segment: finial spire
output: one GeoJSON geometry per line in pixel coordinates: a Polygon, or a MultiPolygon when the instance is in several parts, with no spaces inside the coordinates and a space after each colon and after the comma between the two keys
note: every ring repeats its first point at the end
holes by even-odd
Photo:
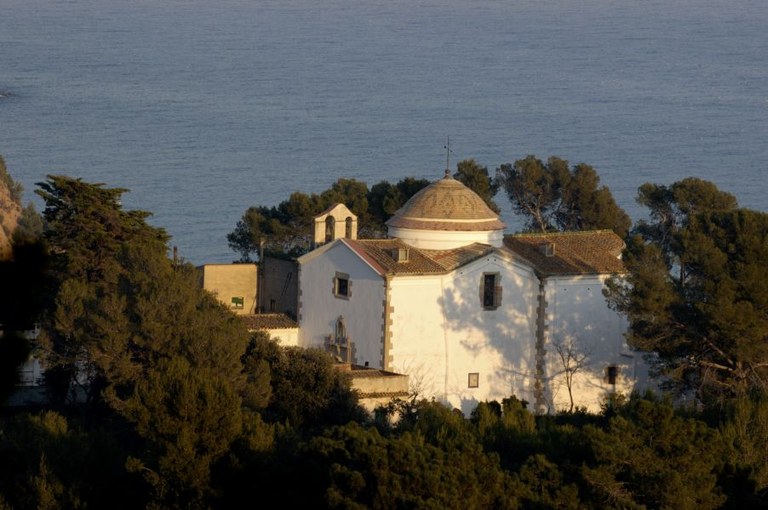
{"type": "Polygon", "coordinates": [[[448,136],[446,145],[444,147],[446,150],[446,162],[445,175],[447,178],[450,174],[450,153],[452,152],[450,146],[450,136],[448,136]]]}

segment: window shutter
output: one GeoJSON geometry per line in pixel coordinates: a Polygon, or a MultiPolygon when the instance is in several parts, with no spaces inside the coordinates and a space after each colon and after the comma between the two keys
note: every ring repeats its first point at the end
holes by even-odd
{"type": "Polygon", "coordinates": [[[499,273],[483,273],[480,288],[480,303],[484,310],[493,310],[497,308],[501,305],[502,293],[502,289],[500,284],[501,276],[499,273]]]}

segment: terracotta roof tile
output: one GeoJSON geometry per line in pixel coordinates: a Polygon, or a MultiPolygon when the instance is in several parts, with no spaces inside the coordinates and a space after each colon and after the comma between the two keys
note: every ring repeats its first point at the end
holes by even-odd
{"type": "Polygon", "coordinates": [[[292,318],[285,314],[279,313],[264,313],[262,314],[256,314],[239,316],[246,325],[248,329],[252,331],[263,330],[286,329],[298,328],[298,325],[292,318]]]}
{"type": "Polygon", "coordinates": [[[449,272],[483,256],[493,251],[493,247],[489,245],[478,243],[474,243],[467,246],[446,250],[421,250],[426,256],[439,264],[449,272]]]}
{"type": "Polygon", "coordinates": [[[478,243],[474,243],[468,246],[449,250],[426,250],[413,248],[397,239],[371,239],[367,240],[344,240],[353,250],[375,267],[381,274],[398,275],[445,274],[494,250],[491,246],[478,243]],[[398,249],[408,249],[408,261],[397,261],[395,257],[398,249]]]}
{"type": "Polygon", "coordinates": [[[506,247],[532,264],[537,270],[546,275],[596,274],[617,273],[625,272],[625,268],[620,258],[624,243],[620,237],[610,230],[538,234],[517,234],[504,237],[504,243],[506,247]],[[547,246],[553,246],[552,254],[547,256],[547,246]]]}
{"type": "Polygon", "coordinates": [[[410,198],[386,223],[389,227],[435,230],[468,231],[503,229],[504,225],[499,218],[477,194],[462,183],[448,175],[422,189],[410,198]]]}

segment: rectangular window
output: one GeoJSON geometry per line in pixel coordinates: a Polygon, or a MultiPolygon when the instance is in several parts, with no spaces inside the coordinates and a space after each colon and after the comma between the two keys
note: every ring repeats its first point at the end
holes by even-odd
{"type": "Polygon", "coordinates": [[[500,273],[484,273],[483,275],[481,289],[481,297],[483,309],[492,310],[498,308],[501,304],[502,288],[500,284],[500,273]]]}
{"type": "Polygon", "coordinates": [[[231,307],[236,309],[240,309],[244,308],[244,297],[232,297],[231,300],[231,307]]]}
{"type": "Polygon", "coordinates": [[[605,381],[609,384],[616,385],[617,381],[618,373],[618,366],[607,366],[605,373],[605,381]]]}
{"type": "Polygon", "coordinates": [[[351,294],[351,283],[349,279],[349,275],[342,273],[336,273],[334,280],[334,296],[342,298],[349,298],[351,294]]]}
{"type": "Polygon", "coordinates": [[[469,373],[468,376],[468,388],[478,388],[479,386],[479,373],[469,373]]]}

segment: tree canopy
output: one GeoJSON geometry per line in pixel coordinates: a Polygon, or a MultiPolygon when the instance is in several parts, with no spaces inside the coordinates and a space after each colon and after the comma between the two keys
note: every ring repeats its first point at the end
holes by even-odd
{"type": "Polygon", "coordinates": [[[605,186],[599,187],[599,178],[595,170],[589,165],[582,163],[570,168],[567,161],[553,156],[544,162],[532,155],[509,164],[504,164],[497,168],[495,179],[497,186],[505,190],[513,207],[514,212],[526,217],[526,230],[544,232],[556,230],[564,231],[606,229],[612,230],[622,237],[625,237],[631,225],[631,219],[615,201],[609,189],[605,186]]]}
{"type": "Polygon", "coordinates": [[[500,209],[493,199],[497,193],[499,188],[499,183],[490,177],[488,171],[487,167],[482,166],[473,159],[469,159],[458,162],[457,166],[457,170],[452,176],[461,182],[480,196],[494,212],[499,213],[500,209]]]}
{"type": "MultiPolygon", "coordinates": [[[[687,179],[669,186],[646,185],[640,188],[640,201],[652,208],[649,221],[639,223],[628,239],[626,279],[612,281],[609,298],[630,320],[630,343],[656,355],[659,369],[684,395],[696,394],[698,406],[677,405],[653,394],[614,395],[599,414],[576,411],[537,416],[514,394],[499,402],[479,402],[469,418],[439,402],[422,400],[394,401],[371,417],[362,413],[348,379],[323,351],[283,347],[263,333],[249,334],[238,319],[199,286],[195,267],[169,259],[166,232],[146,224],[147,212],[122,210],[122,190],[51,175],[39,191],[46,201],[46,241],[37,252],[19,244],[13,263],[37,268],[40,283],[45,352],[52,367],[62,369],[65,391],[81,385],[91,400],[70,407],[47,401],[37,409],[5,409],[0,416],[0,509],[113,508],[231,508],[256,494],[270,494],[288,506],[315,508],[407,508],[722,509],[768,508],[768,387],[768,293],[763,268],[768,252],[768,214],[739,208],[733,198],[705,181],[687,179]]],[[[355,193],[356,183],[341,183],[333,193],[355,193]]],[[[380,186],[380,197],[396,197],[397,187],[380,186]]],[[[3,321],[13,321],[4,308],[14,304],[8,299],[0,304],[3,321]]],[[[10,272],[0,273],[5,292],[10,272]]]]}
{"type": "Polygon", "coordinates": [[[242,361],[250,337],[241,321],[198,284],[196,269],[187,264],[178,264],[168,258],[165,231],[146,224],[147,212],[122,210],[120,197],[124,191],[61,176],[49,176],[39,192],[45,201],[46,237],[53,253],[52,266],[56,283],[41,337],[44,346],[53,394],[69,402],[83,399],[106,408],[134,426],[142,445],[131,457],[129,467],[143,476],[159,498],[169,504],[187,506],[208,496],[210,470],[215,463],[243,433],[244,420],[240,412],[243,395],[255,393],[248,384],[268,382],[247,377],[242,361]]]}
{"type": "MultiPolygon", "coordinates": [[[[227,235],[229,247],[240,256],[240,261],[249,261],[261,254],[299,256],[312,248],[312,235],[313,217],[337,203],[344,203],[358,218],[359,236],[373,238],[386,236],[385,222],[416,193],[432,182],[428,180],[406,177],[393,184],[385,180],[376,183],[369,189],[365,183],[352,179],[340,178],[328,189],[319,194],[292,193],[289,198],[272,207],[260,205],[249,207],[238,221],[233,231],[227,235]]],[[[493,199],[498,190],[498,183],[488,175],[488,169],[480,165],[472,158],[458,163],[454,177],[476,192],[489,206],[493,211],[498,212],[499,208],[493,199]]]]}
{"type": "Polygon", "coordinates": [[[762,268],[768,254],[768,214],[736,207],[736,200],[710,183],[695,179],[686,179],[668,187],[645,185],[640,188],[639,201],[651,207],[651,222],[640,223],[629,241],[625,259],[629,274],[625,283],[613,281],[609,296],[617,309],[627,314],[630,323],[629,340],[631,344],[654,355],[657,368],[671,386],[684,393],[691,391],[698,399],[732,397],[757,389],[764,392],[768,387],[768,281],[762,268]]]}
{"type": "Polygon", "coordinates": [[[336,203],[343,203],[357,216],[360,234],[366,237],[381,237],[385,235],[384,222],[409,198],[420,189],[429,184],[429,181],[406,178],[393,185],[383,180],[369,189],[365,183],[352,179],[339,178],[330,188],[319,194],[292,193],[288,199],[273,207],[259,206],[249,207],[237,223],[234,230],[226,235],[230,248],[240,255],[240,261],[248,261],[262,253],[276,255],[298,256],[310,250],[312,245],[312,235],[313,217],[336,203]]]}
{"type": "Polygon", "coordinates": [[[359,217],[361,228],[371,228],[368,212],[368,188],[364,183],[351,179],[341,178],[320,195],[297,192],[292,193],[289,198],[272,207],[260,206],[249,207],[237,223],[234,230],[226,236],[231,249],[240,254],[240,261],[247,261],[264,253],[297,256],[309,250],[311,246],[313,217],[337,202],[345,204],[359,217]]]}

